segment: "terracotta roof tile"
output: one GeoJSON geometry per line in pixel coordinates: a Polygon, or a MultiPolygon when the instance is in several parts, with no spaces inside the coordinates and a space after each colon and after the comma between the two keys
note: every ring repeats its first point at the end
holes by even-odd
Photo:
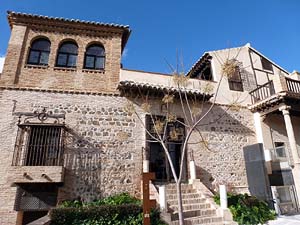
{"type": "Polygon", "coordinates": [[[22,12],[7,11],[8,18],[14,16],[21,16],[30,18],[43,19],[53,20],[67,22],[80,23],[84,24],[97,25],[108,27],[121,28],[125,29],[129,29],[129,25],[123,25],[112,23],[105,23],[92,21],[88,21],[76,19],[72,19],[59,17],[53,17],[40,15],[34,14],[20,13],[22,12]]]}

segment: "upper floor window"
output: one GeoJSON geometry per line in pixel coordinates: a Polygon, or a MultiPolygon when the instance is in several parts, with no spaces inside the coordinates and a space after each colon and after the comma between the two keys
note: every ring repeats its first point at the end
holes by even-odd
{"type": "Polygon", "coordinates": [[[56,62],[56,66],[61,67],[76,67],[77,58],[78,52],[78,47],[76,43],[69,41],[62,43],[60,47],[59,48],[56,62]]]}
{"type": "Polygon", "coordinates": [[[265,58],[261,57],[261,61],[262,67],[264,70],[273,71],[273,68],[272,63],[265,58]]]}
{"type": "Polygon", "coordinates": [[[105,51],[103,47],[103,46],[97,44],[93,44],[86,49],[84,65],[84,68],[87,69],[103,70],[104,69],[105,61],[105,51]]]}
{"type": "Polygon", "coordinates": [[[240,73],[240,70],[239,66],[236,66],[233,74],[229,77],[228,78],[229,89],[231,90],[238,91],[243,91],[243,85],[240,73]]]}
{"type": "Polygon", "coordinates": [[[27,64],[40,65],[48,65],[48,62],[50,50],[50,45],[51,45],[50,41],[44,38],[40,38],[36,40],[31,44],[31,45],[27,62],[27,64]]]}

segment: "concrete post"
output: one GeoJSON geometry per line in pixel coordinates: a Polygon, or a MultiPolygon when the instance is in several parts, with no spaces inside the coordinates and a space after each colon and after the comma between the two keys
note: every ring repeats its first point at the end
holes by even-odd
{"type": "Polygon", "coordinates": [[[165,185],[161,185],[160,187],[159,185],[159,201],[160,209],[161,211],[165,211],[167,208],[166,193],[165,185]]]}
{"type": "Polygon", "coordinates": [[[227,201],[227,195],[226,186],[224,185],[219,185],[220,199],[220,205],[222,209],[227,209],[228,206],[227,201]]]}
{"type": "Polygon", "coordinates": [[[190,178],[191,180],[195,180],[196,178],[196,170],[195,161],[191,161],[189,162],[190,172],[190,178]]]}
{"type": "Polygon", "coordinates": [[[254,118],[254,122],[256,133],[257,142],[260,143],[264,144],[263,143],[263,136],[262,127],[261,120],[261,116],[259,112],[255,112],[253,115],[254,118]]]}
{"type": "Polygon", "coordinates": [[[149,172],[149,160],[143,160],[143,172],[145,173],[149,172]]]}
{"type": "Polygon", "coordinates": [[[288,138],[291,150],[293,160],[294,164],[292,171],[293,176],[296,190],[297,194],[298,204],[300,201],[300,164],[296,141],[292,124],[291,118],[289,112],[290,107],[285,105],[283,107],[282,105],[279,109],[282,113],[284,117],[285,124],[288,138]]]}

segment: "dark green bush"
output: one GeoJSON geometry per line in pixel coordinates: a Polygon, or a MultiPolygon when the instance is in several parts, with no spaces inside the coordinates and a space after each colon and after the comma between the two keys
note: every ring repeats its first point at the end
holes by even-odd
{"type": "Polygon", "coordinates": [[[74,224],[78,225],[89,224],[131,224],[126,222],[134,220],[139,221],[139,215],[142,211],[141,206],[133,204],[125,204],[123,205],[112,205],[92,206],[79,208],[75,208],[69,207],[52,209],[50,213],[51,224],[56,225],[74,224]],[[123,223],[116,222],[118,221],[123,223]]]}
{"type": "MultiPolygon", "coordinates": [[[[143,216],[142,212],[141,201],[137,199],[132,197],[128,193],[123,193],[118,195],[112,196],[99,200],[94,201],[92,202],[84,203],[78,200],[70,201],[65,201],[57,208],[51,210],[50,215],[51,221],[51,225],[120,225],[142,225],[143,221],[143,216]]],[[[160,219],[160,213],[158,209],[154,209],[156,210],[152,210],[150,216],[152,225],[166,225],[160,219]]]]}
{"type": "Polygon", "coordinates": [[[140,205],[141,203],[141,201],[131,196],[127,193],[123,193],[112,196],[110,196],[108,197],[103,199],[97,200],[90,202],[83,202],[78,200],[68,201],[63,201],[60,206],[61,207],[71,207],[76,208],[92,206],[109,205],[114,205],[131,204],[135,204],[140,205]]]}
{"type": "MultiPolygon", "coordinates": [[[[263,224],[267,222],[268,220],[272,220],[275,219],[275,214],[274,210],[271,210],[266,202],[260,200],[253,196],[250,196],[246,194],[234,194],[228,193],[228,206],[233,216],[233,219],[240,224],[246,225],[263,224]]],[[[215,195],[214,199],[217,204],[220,204],[220,199],[219,195],[215,195]]]]}

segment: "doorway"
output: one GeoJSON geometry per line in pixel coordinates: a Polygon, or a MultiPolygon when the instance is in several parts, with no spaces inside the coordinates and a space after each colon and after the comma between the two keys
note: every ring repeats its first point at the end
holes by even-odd
{"type": "MultiPolygon", "coordinates": [[[[156,177],[155,180],[157,182],[175,182],[171,167],[164,150],[161,144],[152,138],[147,134],[146,142],[147,148],[149,152],[149,168],[150,172],[154,172],[156,177]]],[[[180,166],[182,151],[182,146],[185,135],[183,124],[183,120],[181,118],[182,123],[176,122],[168,122],[167,124],[165,142],[177,177],[179,176],[180,170],[180,166]],[[174,133],[176,133],[176,137],[174,137],[174,133]]],[[[148,129],[153,137],[158,137],[158,134],[154,131],[153,124],[153,119],[156,120],[164,121],[164,116],[155,116],[154,119],[148,118],[146,116],[148,129]]],[[[184,160],[183,176],[183,180],[187,180],[186,165],[186,156],[184,160]]]]}

